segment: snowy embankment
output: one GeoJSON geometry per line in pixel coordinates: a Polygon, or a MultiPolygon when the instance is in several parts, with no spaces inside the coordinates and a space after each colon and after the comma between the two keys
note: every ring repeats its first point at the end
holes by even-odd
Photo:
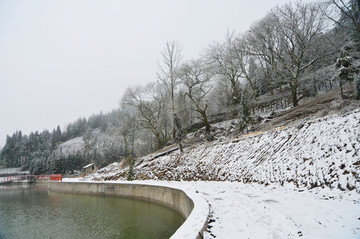
{"type": "MultiPolygon", "coordinates": [[[[265,132],[260,132],[223,142],[216,142],[200,144],[186,148],[184,153],[177,152],[154,159],[152,155],[139,159],[134,169],[136,179],[151,179],[149,183],[181,187],[185,190],[197,192],[207,200],[210,206],[209,231],[205,233],[205,238],[324,238],[360,238],[360,181],[360,109],[345,114],[329,116],[321,119],[310,119],[292,127],[280,128],[265,132]]],[[[122,169],[120,163],[114,163],[84,180],[126,180],[128,168],[122,169]]]]}
{"type": "MultiPolygon", "coordinates": [[[[360,161],[360,109],[341,115],[335,115],[319,119],[307,120],[296,126],[285,128],[279,128],[269,131],[255,133],[225,142],[215,142],[196,145],[186,148],[185,152],[181,154],[178,152],[155,159],[150,156],[143,158],[134,169],[136,179],[175,180],[213,180],[236,181],[247,183],[254,182],[267,185],[272,184],[285,184],[290,183],[299,188],[308,188],[321,187],[338,188],[342,190],[350,190],[359,189],[360,161]]],[[[96,175],[100,179],[112,180],[126,178],[127,169],[121,169],[115,164],[103,169],[96,175]]]]}

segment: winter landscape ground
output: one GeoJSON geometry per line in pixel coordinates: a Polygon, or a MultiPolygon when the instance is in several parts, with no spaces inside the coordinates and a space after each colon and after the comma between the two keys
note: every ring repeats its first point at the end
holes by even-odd
{"type": "MultiPolygon", "coordinates": [[[[218,136],[216,141],[193,143],[195,137],[202,138],[201,131],[188,136],[188,143],[183,153],[176,151],[160,157],[155,157],[159,152],[137,159],[134,169],[135,183],[147,183],[179,187],[187,191],[199,193],[209,204],[210,211],[208,231],[203,234],[205,238],[352,238],[360,238],[360,115],[357,103],[354,108],[337,104],[338,113],[325,116],[318,115],[319,111],[305,118],[299,117],[286,124],[267,130],[263,130],[236,137],[225,137],[221,129],[226,128],[228,134],[234,122],[228,121],[214,125],[213,133],[218,136]]],[[[120,163],[114,163],[85,178],[71,179],[77,181],[123,181],[127,179],[128,169],[120,163]]]]}
{"type": "MultiPolygon", "coordinates": [[[[180,182],[172,181],[146,180],[148,181],[134,181],[134,183],[167,186],[183,189],[185,192],[198,193],[208,202],[210,209],[208,231],[204,233],[204,238],[311,238],[315,239],[322,238],[360,238],[360,221],[359,217],[360,205],[359,194],[354,191],[350,192],[345,192],[336,189],[332,190],[328,188],[318,188],[310,190],[300,190],[292,185],[280,186],[267,186],[255,184],[247,184],[236,182],[184,181],[180,182]]],[[[83,181],[83,179],[64,179],[68,181],[83,181]]],[[[122,183],[123,179],[116,182],[122,183]]]]}

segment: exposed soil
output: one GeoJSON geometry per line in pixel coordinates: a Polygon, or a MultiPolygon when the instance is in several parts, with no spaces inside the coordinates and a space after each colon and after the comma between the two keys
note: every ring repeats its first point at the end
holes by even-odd
{"type": "MultiPolygon", "coordinates": [[[[267,130],[278,127],[283,126],[288,126],[294,123],[298,123],[302,121],[307,118],[314,117],[323,117],[327,115],[342,113],[355,109],[360,107],[360,102],[355,100],[341,99],[340,89],[336,89],[312,98],[305,98],[301,104],[294,108],[277,113],[270,116],[265,124],[256,127],[257,130],[267,130]]],[[[345,98],[349,96],[352,92],[352,87],[346,87],[344,91],[345,98]]]]}

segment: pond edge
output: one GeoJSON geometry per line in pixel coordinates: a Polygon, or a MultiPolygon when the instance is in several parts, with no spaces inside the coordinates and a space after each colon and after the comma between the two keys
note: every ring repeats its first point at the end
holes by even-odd
{"type": "Polygon", "coordinates": [[[199,239],[203,238],[203,231],[205,231],[207,226],[209,210],[209,204],[197,193],[190,192],[176,187],[171,187],[153,184],[146,184],[126,182],[55,182],[49,181],[48,186],[48,190],[51,191],[67,193],[84,194],[107,196],[116,196],[135,199],[144,200],[160,204],[171,208],[179,212],[186,220],[170,238],[175,239],[179,238],[199,239]]]}

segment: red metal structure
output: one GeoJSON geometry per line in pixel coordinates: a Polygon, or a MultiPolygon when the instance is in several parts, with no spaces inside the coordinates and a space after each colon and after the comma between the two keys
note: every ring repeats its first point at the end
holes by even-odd
{"type": "Polygon", "coordinates": [[[6,181],[15,180],[19,180],[40,179],[47,180],[45,179],[52,181],[62,181],[62,174],[54,174],[50,175],[24,175],[8,176],[3,178],[5,182],[6,181]]]}
{"type": "Polygon", "coordinates": [[[62,174],[53,174],[55,175],[50,175],[50,181],[60,181],[61,183],[62,179],[62,174]]]}

